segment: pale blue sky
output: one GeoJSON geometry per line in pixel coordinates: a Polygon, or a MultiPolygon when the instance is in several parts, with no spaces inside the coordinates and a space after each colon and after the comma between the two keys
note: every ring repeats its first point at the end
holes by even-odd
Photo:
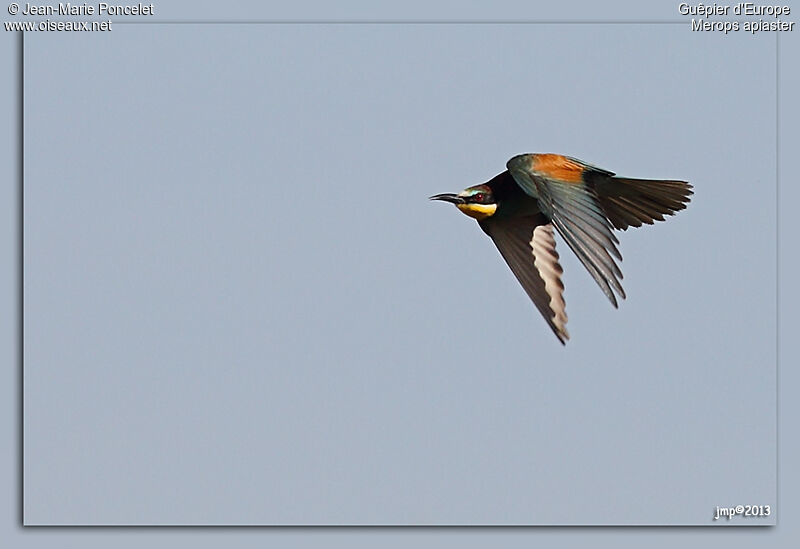
{"type": "Polygon", "coordinates": [[[107,36],[42,34],[25,40],[25,515],[27,523],[425,524],[709,524],[715,505],[775,502],[775,203],[774,38],[693,34],[681,25],[185,25],[120,27],[107,36]],[[479,228],[452,209],[425,201],[430,193],[456,191],[494,176],[513,154],[538,151],[566,153],[627,176],[688,178],[697,192],[689,209],[665,223],[620,235],[627,300],[615,311],[560,239],[572,339],[565,349],[558,344],[479,228]],[[691,62],[699,51],[714,63],[691,62]]]}

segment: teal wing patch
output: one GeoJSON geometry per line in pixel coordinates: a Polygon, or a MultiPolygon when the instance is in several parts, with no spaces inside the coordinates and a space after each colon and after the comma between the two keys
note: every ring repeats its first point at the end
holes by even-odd
{"type": "Polygon", "coordinates": [[[517,184],[529,195],[537,199],[541,211],[551,220],[553,225],[592,276],[613,305],[618,307],[614,291],[622,298],[626,297],[620,281],[623,276],[613,257],[622,260],[621,254],[616,246],[618,242],[612,231],[612,227],[601,207],[595,190],[580,178],[584,170],[599,171],[595,168],[574,159],[553,155],[540,155],[528,154],[514,157],[507,164],[510,173],[517,184]]]}

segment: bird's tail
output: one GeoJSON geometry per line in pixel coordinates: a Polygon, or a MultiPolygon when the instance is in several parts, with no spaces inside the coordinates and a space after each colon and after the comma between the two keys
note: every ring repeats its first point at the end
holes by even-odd
{"type": "Polygon", "coordinates": [[[656,220],[663,221],[665,215],[672,215],[686,207],[693,193],[691,185],[684,181],[668,180],[652,180],[609,177],[596,184],[596,190],[601,206],[609,220],[616,229],[625,230],[630,226],[639,227],[643,224],[653,224],[656,220]]]}

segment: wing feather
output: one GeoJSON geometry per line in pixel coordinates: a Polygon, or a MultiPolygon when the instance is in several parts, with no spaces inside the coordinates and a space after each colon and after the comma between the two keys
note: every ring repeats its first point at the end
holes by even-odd
{"type": "Polygon", "coordinates": [[[555,246],[553,228],[544,215],[536,214],[507,220],[490,218],[480,222],[481,227],[490,236],[514,275],[559,340],[564,344],[569,337],[566,327],[567,319],[565,303],[563,296],[564,287],[560,277],[563,272],[555,246]]]}
{"type": "Polygon", "coordinates": [[[625,294],[620,281],[622,274],[613,257],[621,259],[621,255],[616,246],[617,240],[612,231],[613,227],[606,215],[593,186],[574,176],[576,170],[597,171],[596,169],[575,159],[556,155],[543,155],[527,154],[514,157],[508,162],[507,167],[515,181],[524,192],[537,199],[540,209],[546,215],[611,302],[616,307],[617,303],[613,290],[624,299],[625,294]],[[569,174],[569,179],[559,180],[558,174],[569,174]],[[559,162],[563,163],[563,168],[559,168],[559,162]],[[540,158],[546,156],[546,163],[540,158]]]}

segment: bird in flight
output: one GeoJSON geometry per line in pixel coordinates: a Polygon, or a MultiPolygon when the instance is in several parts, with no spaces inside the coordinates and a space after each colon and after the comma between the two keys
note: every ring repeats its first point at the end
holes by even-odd
{"type": "Polygon", "coordinates": [[[562,344],[569,339],[559,256],[555,249],[554,227],[616,308],[618,297],[626,298],[620,282],[623,276],[614,258],[622,260],[613,229],[622,230],[652,223],[687,207],[693,188],[685,181],[636,179],[617,177],[611,172],[570,157],[556,154],[521,154],[508,161],[506,170],[485,183],[468,188],[457,194],[446,193],[434,195],[430,199],[453,203],[463,213],[477,220],[480,227],[492,239],[513,273],[562,344]]]}

